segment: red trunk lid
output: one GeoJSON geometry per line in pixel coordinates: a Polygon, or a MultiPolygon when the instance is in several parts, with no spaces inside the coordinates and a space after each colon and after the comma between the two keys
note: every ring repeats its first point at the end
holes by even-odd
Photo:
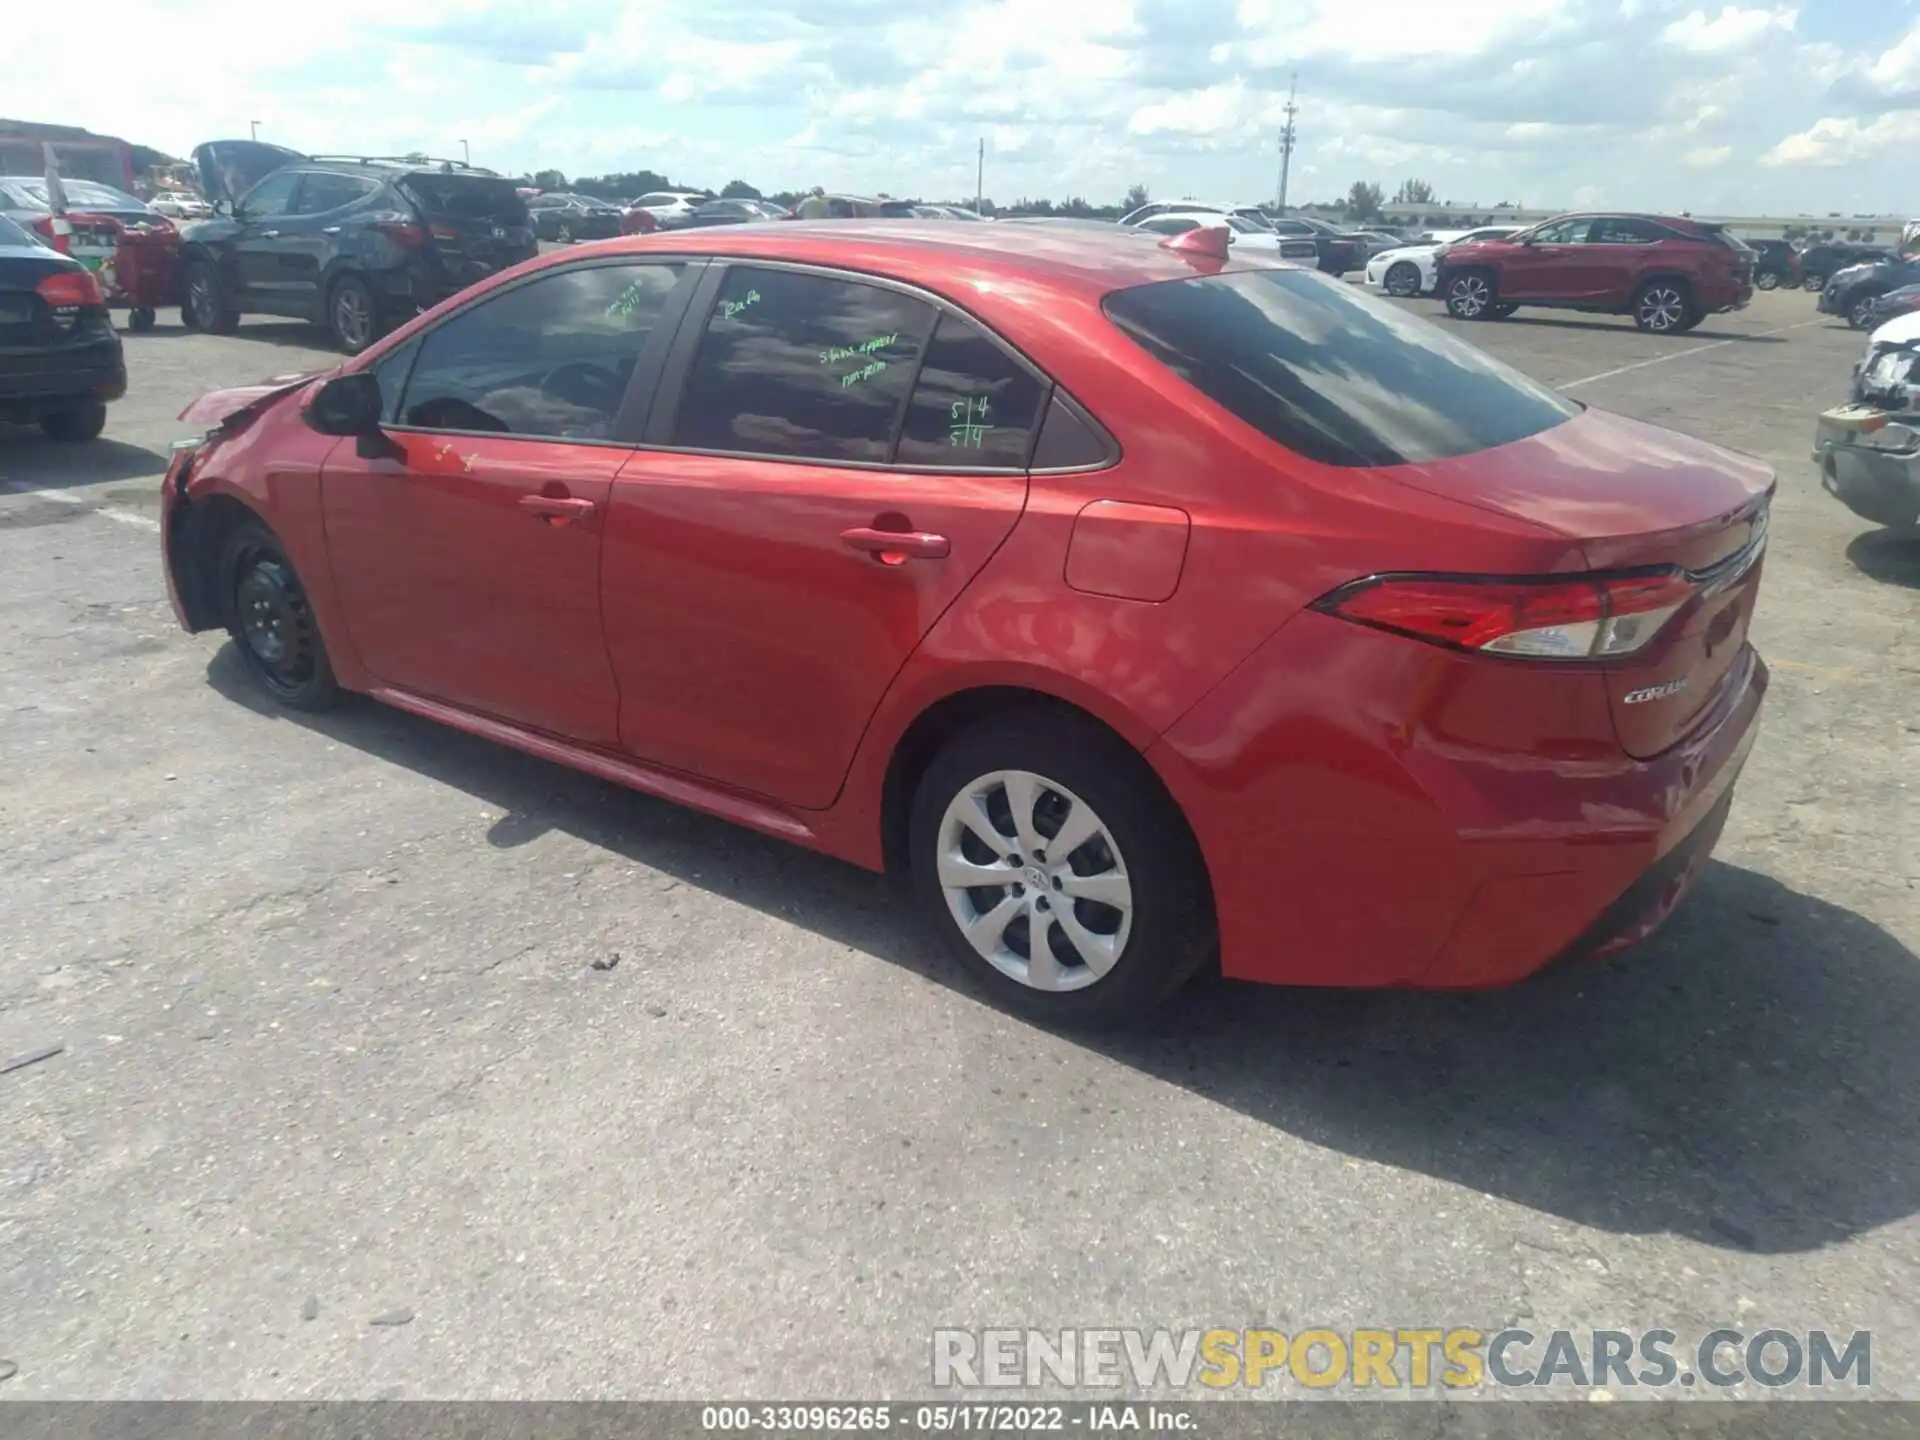
{"type": "Polygon", "coordinates": [[[1565,424],[1514,444],[1435,464],[1395,468],[1394,476],[1417,488],[1540,525],[1577,542],[1590,568],[1600,572],[1675,565],[1696,579],[1695,593],[1644,650],[1606,665],[1614,727],[1624,749],[1635,757],[1652,757],[1679,743],[1712,708],[1737,673],[1758,587],[1774,473],[1763,462],[1624,417],[1590,409],[1565,424]]]}

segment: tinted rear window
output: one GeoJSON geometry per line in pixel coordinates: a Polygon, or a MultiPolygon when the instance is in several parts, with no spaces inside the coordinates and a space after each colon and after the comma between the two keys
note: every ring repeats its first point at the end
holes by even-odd
{"type": "Polygon", "coordinates": [[[1103,303],[1112,322],[1191,385],[1244,421],[1307,459],[1331,465],[1357,467],[1438,461],[1525,439],[1575,416],[1579,407],[1432,324],[1315,272],[1273,269],[1165,282],[1114,292],[1103,303]]]}
{"type": "Polygon", "coordinates": [[[418,173],[406,176],[404,186],[429,213],[446,216],[524,222],[528,213],[526,205],[511,182],[505,179],[456,174],[418,173]]]}

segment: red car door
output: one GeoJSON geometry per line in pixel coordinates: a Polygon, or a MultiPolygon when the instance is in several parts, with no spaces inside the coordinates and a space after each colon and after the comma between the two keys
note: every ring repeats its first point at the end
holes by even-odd
{"type": "Polygon", "coordinates": [[[1578,302],[1592,292],[1584,241],[1590,222],[1584,218],[1549,223],[1503,244],[1499,269],[1499,293],[1502,300],[1547,302],[1578,302]]]}
{"type": "Polygon", "coordinates": [[[599,567],[613,481],[631,452],[618,438],[632,392],[650,341],[664,351],[663,316],[677,299],[682,266],[627,263],[571,265],[487,295],[376,366],[388,404],[390,453],[365,459],[354,441],[335,446],[322,471],[322,502],[331,568],[357,652],[372,674],[392,685],[575,740],[611,746],[617,743],[619,704],[600,611],[599,567]]]}
{"type": "Polygon", "coordinates": [[[905,292],[827,272],[734,266],[712,275],[695,298],[648,439],[614,481],[604,559],[604,615],[621,697],[620,742],[644,759],[802,807],[825,807],[836,797],[863,729],[915,645],[1010,532],[1025,504],[1028,445],[1047,388],[1042,380],[970,322],[905,292]]]}
{"type": "Polygon", "coordinates": [[[1636,216],[1598,217],[1592,223],[1588,244],[1583,247],[1589,254],[1595,300],[1619,307],[1625,307],[1638,287],[1641,278],[1658,264],[1660,243],[1673,233],[1636,216]]]}

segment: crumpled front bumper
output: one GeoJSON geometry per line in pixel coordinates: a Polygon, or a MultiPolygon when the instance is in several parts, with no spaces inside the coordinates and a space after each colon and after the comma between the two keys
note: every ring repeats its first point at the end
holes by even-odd
{"type": "Polygon", "coordinates": [[[1864,519],[1899,531],[1920,528],[1920,413],[1891,413],[1869,405],[1849,404],[1825,412],[1817,422],[1812,456],[1820,470],[1823,488],[1864,519]]]}

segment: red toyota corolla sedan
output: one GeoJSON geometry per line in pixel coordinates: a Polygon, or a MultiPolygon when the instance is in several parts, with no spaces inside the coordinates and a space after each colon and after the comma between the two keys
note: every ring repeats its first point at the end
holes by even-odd
{"type": "Polygon", "coordinates": [[[1760,463],[1562,398],[1429,324],[1307,269],[1229,257],[1223,231],[1158,238],[1034,227],[844,222],[700,230],[615,240],[540,258],[461,294],[327,375],[206,397],[186,413],[213,426],[165,479],[164,565],[183,626],[227,629],[261,687],[289,707],[319,708],[348,690],[871,867],[900,870],[958,958],[1003,1002],[1046,1020],[1100,1022],[1138,1016],[1204,964],[1268,983],[1488,987],[1649,934],[1716,842],[1753,735],[1768,672],[1748,642],[1773,478],[1760,463]]]}

